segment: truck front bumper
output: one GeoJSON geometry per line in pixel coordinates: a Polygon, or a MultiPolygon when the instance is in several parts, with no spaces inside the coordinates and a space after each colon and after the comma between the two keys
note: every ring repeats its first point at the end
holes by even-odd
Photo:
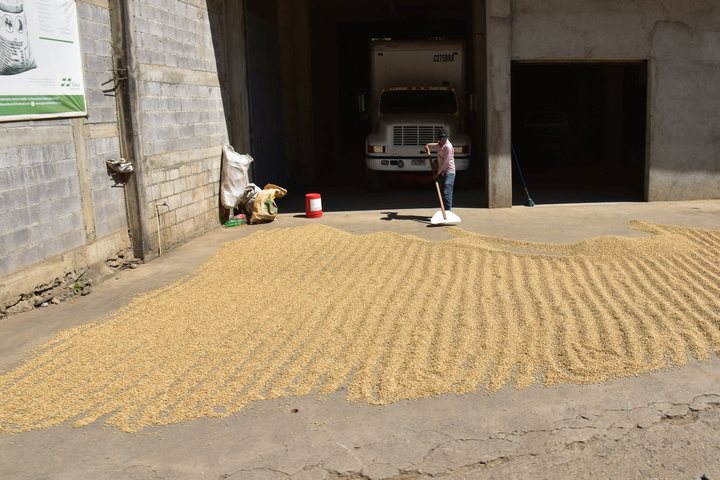
{"type": "MultiPolygon", "coordinates": [[[[431,172],[430,163],[428,157],[366,157],[365,161],[368,169],[378,171],[385,171],[396,172],[400,171],[411,172],[431,172]]],[[[455,164],[457,172],[465,170],[469,167],[470,157],[455,157],[455,164]]]]}

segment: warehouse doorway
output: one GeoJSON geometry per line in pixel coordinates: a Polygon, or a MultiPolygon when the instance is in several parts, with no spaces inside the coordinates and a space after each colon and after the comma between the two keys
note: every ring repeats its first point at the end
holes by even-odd
{"type": "MultiPolygon", "coordinates": [[[[589,63],[532,63],[514,62],[512,66],[512,139],[515,153],[534,201],[538,203],[571,203],[617,201],[644,201],[647,92],[647,62],[637,62],[589,63]]],[[[514,161],[513,204],[522,204],[527,200],[521,184],[518,166],[514,161]]]]}
{"type": "MultiPolygon", "coordinates": [[[[273,182],[298,190],[318,187],[365,188],[364,162],[366,138],[370,123],[358,109],[358,94],[370,91],[370,46],[373,38],[407,39],[440,38],[464,40],[469,48],[472,43],[472,0],[449,0],[440,7],[433,0],[351,0],[344,2],[329,0],[247,0],[245,14],[251,150],[254,158],[253,171],[256,183],[273,182]]],[[[472,55],[467,54],[467,85],[473,85],[472,55]]],[[[481,160],[479,156],[475,161],[479,169],[481,160]]]]}
{"type": "MultiPolygon", "coordinates": [[[[319,180],[326,184],[331,183],[360,186],[365,185],[365,140],[370,130],[370,119],[367,113],[358,112],[358,95],[366,92],[369,102],[378,101],[369,95],[371,91],[370,52],[372,39],[389,39],[401,41],[421,40],[431,38],[465,41],[470,27],[466,21],[453,18],[437,19],[429,23],[423,16],[398,19],[374,20],[341,20],[336,27],[337,60],[332,62],[319,56],[315,71],[321,72],[323,68],[331,68],[335,71],[320,75],[325,79],[330,78],[335,85],[323,85],[323,80],[316,82],[314,96],[320,99],[326,91],[334,91],[336,99],[328,102],[317,102],[315,106],[316,123],[319,127],[316,138],[319,180]]],[[[318,40],[316,51],[323,48],[318,40]]],[[[420,71],[417,78],[425,78],[420,71]]],[[[466,52],[466,63],[471,66],[466,52]]],[[[426,11],[421,9],[416,15],[426,11]]]]}

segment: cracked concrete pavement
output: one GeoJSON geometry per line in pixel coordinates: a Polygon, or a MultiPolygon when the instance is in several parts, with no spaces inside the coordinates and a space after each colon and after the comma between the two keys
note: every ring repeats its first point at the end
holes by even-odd
{"type": "MultiPolygon", "coordinates": [[[[301,479],[510,479],[617,478],[720,479],[720,359],[712,358],[706,362],[692,362],[680,368],[588,386],[565,385],[549,388],[535,385],[522,391],[507,387],[493,394],[481,392],[460,396],[445,396],[381,406],[346,402],[343,391],[325,397],[311,396],[256,402],[235,416],[146,429],[136,434],[121,433],[98,422],[78,430],[67,425],[0,437],[0,479],[301,479]]],[[[103,318],[134,295],[164,285],[197,267],[222,241],[246,235],[256,229],[297,225],[309,221],[292,211],[270,225],[213,231],[135,270],[124,271],[98,287],[94,293],[71,304],[63,304],[11,317],[0,323],[0,369],[6,371],[19,363],[28,350],[62,329],[103,318]]],[[[515,208],[506,210],[459,210],[464,228],[486,234],[535,241],[573,242],[601,234],[638,234],[626,228],[628,220],[643,220],[702,228],[720,229],[720,201],[515,208]]],[[[443,229],[429,229],[418,218],[433,211],[401,209],[391,222],[385,211],[342,211],[326,213],[320,221],[358,234],[385,229],[437,239],[445,238],[443,229]]]]}

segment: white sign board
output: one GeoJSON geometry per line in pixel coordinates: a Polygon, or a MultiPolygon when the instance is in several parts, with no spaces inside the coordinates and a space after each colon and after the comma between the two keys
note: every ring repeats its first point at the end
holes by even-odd
{"type": "Polygon", "coordinates": [[[59,117],[75,117],[87,115],[79,37],[76,0],[0,0],[0,121],[26,120],[59,117]]]}

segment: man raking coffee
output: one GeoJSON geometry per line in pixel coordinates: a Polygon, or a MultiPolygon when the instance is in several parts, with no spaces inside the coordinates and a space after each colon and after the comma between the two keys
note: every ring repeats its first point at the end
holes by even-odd
{"type": "Polygon", "coordinates": [[[429,156],[433,151],[437,153],[437,168],[433,170],[433,176],[440,201],[441,211],[436,213],[431,220],[432,225],[443,224],[453,224],[460,223],[460,218],[451,211],[453,198],[454,183],[456,172],[454,158],[454,150],[452,145],[445,130],[441,130],[438,135],[438,141],[435,143],[429,143],[425,145],[425,150],[429,156]],[[440,194],[440,184],[442,187],[442,194],[440,194]]]}

